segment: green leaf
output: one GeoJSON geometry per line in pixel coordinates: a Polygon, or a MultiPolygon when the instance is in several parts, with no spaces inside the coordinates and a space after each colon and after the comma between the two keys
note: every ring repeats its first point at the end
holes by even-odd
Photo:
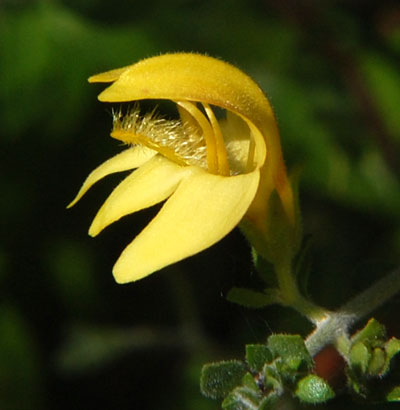
{"type": "Polygon", "coordinates": [[[369,346],[374,347],[378,344],[382,343],[386,336],[386,331],[385,327],[372,317],[368,322],[365,327],[355,334],[352,338],[352,343],[362,342],[369,347],[369,346]]]}
{"type": "Polygon", "coordinates": [[[271,364],[266,364],[262,371],[263,378],[261,379],[263,386],[263,391],[265,395],[269,400],[268,403],[272,403],[278,399],[285,391],[285,389],[282,378],[277,369],[276,368],[275,363],[271,364]]]}
{"type": "Polygon", "coordinates": [[[268,347],[264,344],[256,344],[252,345],[246,345],[246,360],[250,367],[252,371],[259,372],[266,363],[272,361],[272,356],[271,352],[268,347]]]}
{"type": "Polygon", "coordinates": [[[265,290],[265,293],[258,292],[254,290],[245,288],[234,287],[228,292],[227,296],[227,300],[234,303],[244,306],[248,308],[262,308],[272,304],[280,303],[281,300],[277,289],[269,289],[265,290]]]}
{"type": "Polygon", "coordinates": [[[371,356],[371,354],[369,350],[364,343],[358,342],[352,346],[350,353],[350,362],[352,366],[357,372],[362,374],[366,373],[371,356]]]}
{"type": "Polygon", "coordinates": [[[236,360],[230,361],[223,361],[215,363],[206,364],[202,369],[200,381],[200,387],[203,394],[208,397],[216,399],[224,397],[237,386],[241,384],[242,379],[246,372],[246,367],[243,362],[236,360]]]}
{"type": "Polygon", "coordinates": [[[386,399],[387,401],[392,402],[396,402],[400,401],[400,386],[398,386],[394,388],[387,394],[386,399]]]}
{"type": "Polygon", "coordinates": [[[302,402],[314,404],[323,403],[335,397],[335,393],[329,385],[325,380],[315,375],[310,374],[299,381],[296,391],[296,395],[302,402]]]}
{"type": "Polygon", "coordinates": [[[270,389],[278,394],[282,393],[284,388],[283,385],[281,377],[277,370],[275,366],[267,364],[268,365],[265,365],[263,370],[264,378],[264,384],[265,388],[270,389]]]}
{"type": "Polygon", "coordinates": [[[311,369],[313,362],[311,357],[305,346],[304,341],[299,335],[289,335],[277,334],[269,337],[268,340],[267,345],[275,358],[280,357],[282,360],[285,366],[291,370],[299,370],[300,368],[311,369]]]}
{"type": "Polygon", "coordinates": [[[242,381],[243,386],[253,390],[258,391],[259,389],[255,380],[252,374],[248,372],[243,376],[242,381]]]}

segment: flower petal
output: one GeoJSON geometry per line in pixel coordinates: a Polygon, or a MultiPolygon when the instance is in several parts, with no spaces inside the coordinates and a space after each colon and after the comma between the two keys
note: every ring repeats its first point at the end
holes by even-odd
{"type": "Polygon", "coordinates": [[[113,272],[117,282],[124,283],[140,279],[163,267],[201,251],[214,244],[230,232],[240,221],[255,196],[259,180],[259,170],[251,173],[232,177],[225,177],[213,175],[199,169],[198,172],[184,179],[157,215],[123,252],[114,267],[113,272]]]}
{"type": "Polygon", "coordinates": [[[107,199],[96,215],[89,230],[89,235],[94,236],[110,224],[126,215],[154,205],[169,197],[175,190],[180,181],[187,175],[197,169],[193,167],[183,167],[176,164],[161,156],[156,156],[143,165],[137,170],[133,172],[118,185],[107,199]]]}
{"type": "MultiPolygon", "coordinates": [[[[163,55],[142,60],[130,66],[115,70],[119,76],[117,80],[99,95],[100,101],[115,102],[129,101],[145,99],[163,99],[204,102],[218,106],[237,113],[249,119],[257,126],[266,121],[267,116],[275,123],[271,107],[258,85],[248,76],[232,65],[217,59],[199,54],[188,53],[164,54],[163,55]]],[[[109,77],[111,82],[117,76],[110,76],[108,72],[91,77],[90,81],[105,81],[109,77]]]]}
{"type": "Polygon", "coordinates": [[[145,147],[137,146],[123,151],[103,163],[90,173],[74,200],[66,207],[69,208],[76,204],[87,191],[97,182],[101,179],[110,174],[124,171],[139,167],[144,163],[158,153],[145,147]]]}
{"type": "Polygon", "coordinates": [[[88,80],[90,83],[97,82],[101,82],[99,83],[106,82],[104,83],[116,81],[121,75],[130,66],[126,66],[120,68],[111,70],[95,75],[91,76],[88,80]]]}

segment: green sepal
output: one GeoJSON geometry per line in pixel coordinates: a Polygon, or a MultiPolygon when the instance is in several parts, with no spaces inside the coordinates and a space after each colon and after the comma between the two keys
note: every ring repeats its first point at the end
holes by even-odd
{"type": "Polygon", "coordinates": [[[268,204],[268,210],[266,219],[268,222],[268,232],[266,236],[266,246],[263,255],[269,261],[275,264],[292,260],[299,250],[301,232],[298,232],[298,226],[293,226],[288,217],[283,207],[280,197],[275,189],[270,196],[268,204]]]}
{"type": "Polygon", "coordinates": [[[318,376],[310,374],[299,381],[295,394],[302,402],[313,404],[323,403],[335,397],[335,393],[326,381],[318,376]]]}
{"type": "Polygon", "coordinates": [[[245,288],[233,287],[228,293],[226,297],[228,301],[244,306],[248,308],[263,308],[269,305],[274,304],[281,303],[280,292],[276,289],[267,289],[263,292],[259,292],[251,289],[245,288]]]}
{"type": "Polygon", "coordinates": [[[229,361],[223,361],[204,365],[201,372],[200,383],[200,387],[201,391],[205,396],[216,399],[225,397],[227,394],[237,386],[241,384],[243,376],[246,374],[246,367],[243,362],[236,360],[229,361]]]}
{"type": "Polygon", "coordinates": [[[278,334],[272,335],[268,338],[267,346],[275,358],[278,357],[282,360],[282,371],[288,370],[292,371],[305,370],[310,370],[313,365],[312,359],[304,343],[304,340],[298,335],[289,335],[278,334]]]}
{"type": "Polygon", "coordinates": [[[356,333],[351,339],[353,343],[362,342],[367,346],[374,347],[381,344],[385,340],[386,336],[386,331],[385,327],[372,317],[368,322],[365,327],[356,333]]]}
{"type": "Polygon", "coordinates": [[[296,172],[290,179],[293,188],[294,200],[294,221],[291,220],[282,203],[280,196],[276,190],[272,191],[268,199],[268,206],[265,218],[265,226],[261,227],[254,224],[245,218],[241,222],[240,226],[244,234],[252,245],[263,258],[274,265],[287,264],[291,262],[299,251],[302,238],[302,230],[298,194],[299,172],[296,172]]]}
{"type": "Polygon", "coordinates": [[[386,400],[390,402],[399,402],[400,400],[400,386],[398,386],[394,388],[386,395],[386,400]]]}
{"type": "Polygon", "coordinates": [[[265,284],[269,287],[277,287],[278,283],[275,271],[274,265],[263,257],[257,251],[253,246],[251,251],[253,263],[259,276],[265,284]]]}
{"type": "Polygon", "coordinates": [[[246,345],[246,360],[250,368],[254,372],[260,372],[265,364],[271,362],[272,358],[272,354],[268,347],[264,344],[255,344],[251,345],[246,345]]]}

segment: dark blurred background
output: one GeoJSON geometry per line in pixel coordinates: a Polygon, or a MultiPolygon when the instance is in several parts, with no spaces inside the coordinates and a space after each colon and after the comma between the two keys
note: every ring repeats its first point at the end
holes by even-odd
{"type": "MultiPolygon", "coordinates": [[[[311,235],[312,270],[309,291],[316,302],[333,309],[397,265],[400,252],[400,70],[400,6],[397,1],[191,0],[108,1],[102,0],[39,1],[3,0],[0,4],[0,179],[1,183],[0,304],[0,410],[95,409],[217,409],[220,405],[200,395],[198,382],[201,365],[209,361],[242,356],[244,343],[263,342],[271,332],[285,331],[306,334],[311,328],[301,317],[289,310],[275,307],[253,312],[229,303],[224,298],[231,286],[250,286],[256,281],[248,246],[238,230],[208,250],[134,284],[116,285],[110,270],[121,251],[158,210],[153,209],[129,216],[92,240],[86,232],[98,208],[122,176],[111,176],[94,188],[73,210],[65,209],[90,170],[120,150],[119,144],[108,137],[111,124],[109,108],[95,100],[103,86],[87,84],[89,75],[132,63],[142,58],[166,52],[191,51],[206,53],[232,62],[254,77],[268,94],[278,117],[288,169],[302,168],[301,197],[305,232],[311,235]]],[[[375,313],[393,335],[400,336],[398,297],[375,313]]],[[[361,409],[347,397],[332,401],[326,408],[361,409]]]]}

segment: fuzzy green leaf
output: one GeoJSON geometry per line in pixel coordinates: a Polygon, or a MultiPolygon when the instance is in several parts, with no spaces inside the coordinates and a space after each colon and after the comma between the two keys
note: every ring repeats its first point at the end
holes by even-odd
{"type": "Polygon", "coordinates": [[[303,339],[298,335],[289,335],[277,334],[269,337],[268,340],[267,345],[275,358],[280,357],[285,367],[289,370],[299,370],[300,368],[311,369],[313,364],[311,356],[307,350],[303,339]]]}
{"type": "Polygon", "coordinates": [[[202,369],[200,381],[200,387],[203,394],[208,397],[216,399],[224,397],[237,386],[241,384],[242,379],[246,372],[246,368],[243,362],[236,360],[224,361],[204,365],[202,369]]]}
{"type": "Polygon", "coordinates": [[[264,379],[264,384],[266,388],[271,390],[274,391],[279,394],[282,393],[284,388],[283,385],[281,377],[274,365],[265,364],[263,371],[264,379]]]}
{"type": "Polygon", "coordinates": [[[255,380],[252,374],[248,372],[248,373],[245,374],[242,379],[242,385],[247,388],[251,389],[255,391],[258,391],[259,389],[255,380]]]}
{"type": "Polygon", "coordinates": [[[244,386],[240,386],[233,390],[225,399],[222,404],[222,408],[226,410],[249,410],[260,409],[263,405],[266,399],[259,390],[257,391],[250,388],[244,386]]]}
{"type": "Polygon", "coordinates": [[[302,402],[314,404],[323,403],[335,397],[335,393],[329,385],[325,380],[315,375],[310,374],[299,381],[296,391],[296,395],[302,402]]]}
{"type": "Polygon", "coordinates": [[[253,345],[246,345],[246,360],[250,367],[252,371],[258,372],[261,370],[265,363],[272,361],[272,356],[271,352],[266,345],[262,344],[255,344],[253,345]]]}

